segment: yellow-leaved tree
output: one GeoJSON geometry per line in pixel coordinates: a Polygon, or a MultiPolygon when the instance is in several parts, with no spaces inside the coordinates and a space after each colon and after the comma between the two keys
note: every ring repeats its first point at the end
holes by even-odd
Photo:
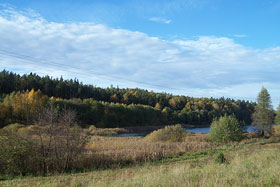
{"type": "Polygon", "coordinates": [[[24,91],[14,92],[9,95],[8,94],[1,105],[0,114],[1,120],[7,123],[16,122],[20,122],[22,123],[29,124],[37,115],[44,107],[47,103],[48,101],[48,97],[42,94],[41,90],[36,91],[33,89],[30,91],[24,91]]]}

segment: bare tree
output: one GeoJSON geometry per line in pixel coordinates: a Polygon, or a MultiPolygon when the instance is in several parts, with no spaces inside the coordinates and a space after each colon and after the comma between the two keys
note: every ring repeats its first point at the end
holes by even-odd
{"type": "Polygon", "coordinates": [[[34,132],[39,138],[38,145],[40,148],[40,155],[42,158],[42,166],[43,174],[47,174],[50,170],[54,170],[60,172],[73,169],[74,163],[82,157],[85,145],[88,139],[88,134],[83,131],[78,125],[76,119],[76,113],[73,111],[68,109],[64,106],[60,112],[55,108],[54,104],[50,104],[50,106],[43,111],[39,116],[36,122],[38,129],[34,132]]]}

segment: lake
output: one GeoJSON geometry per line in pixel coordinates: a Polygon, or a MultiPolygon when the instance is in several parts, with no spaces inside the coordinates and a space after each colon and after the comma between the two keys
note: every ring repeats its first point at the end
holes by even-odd
{"type": "MultiPolygon", "coordinates": [[[[186,128],[184,129],[188,132],[197,133],[202,133],[206,134],[210,132],[210,127],[205,127],[207,128],[186,128]]],[[[258,131],[257,128],[256,128],[252,126],[245,126],[243,131],[246,132],[256,132],[258,131]]]]}
{"type": "MultiPolygon", "coordinates": [[[[206,134],[210,132],[210,127],[206,127],[202,128],[183,128],[188,132],[197,133],[201,133],[206,134]]],[[[144,137],[145,135],[146,134],[136,133],[120,133],[122,134],[118,134],[117,137],[144,137]]],[[[256,132],[258,131],[255,127],[251,126],[245,126],[243,131],[246,132],[256,132]]]]}

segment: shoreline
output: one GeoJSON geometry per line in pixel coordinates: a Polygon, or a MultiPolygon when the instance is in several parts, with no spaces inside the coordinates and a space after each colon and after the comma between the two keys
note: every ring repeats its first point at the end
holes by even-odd
{"type": "MultiPolygon", "coordinates": [[[[165,127],[166,126],[172,126],[170,125],[162,125],[158,126],[143,126],[127,127],[120,127],[124,129],[125,129],[130,133],[148,133],[165,127]]],[[[198,125],[200,126],[187,124],[182,124],[182,127],[185,128],[191,129],[196,128],[206,128],[211,126],[209,125],[198,125]]]]}

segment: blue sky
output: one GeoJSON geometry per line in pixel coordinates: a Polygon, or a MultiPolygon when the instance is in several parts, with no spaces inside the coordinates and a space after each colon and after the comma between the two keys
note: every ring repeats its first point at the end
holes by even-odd
{"type": "Polygon", "coordinates": [[[61,22],[65,23],[70,22],[93,22],[107,25],[114,28],[120,28],[147,33],[150,36],[154,36],[169,40],[176,38],[189,38],[208,35],[213,36],[234,37],[239,43],[253,47],[262,48],[270,47],[279,45],[280,41],[280,28],[279,24],[280,12],[280,0],[226,0],[148,0],[82,0],[78,1],[74,0],[20,0],[9,0],[4,2],[22,10],[27,9],[31,9],[38,13],[48,21],[61,22]]]}
{"type": "Polygon", "coordinates": [[[106,87],[112,84],[121,87],[137,87],[198,97],[218,97],[222,96],[240,99],[248,99],[254,101],[262,86],[267,87],[271,94],[275,107],[280,101],[280,82],[279,78],[280,62],[280,0],[274,0],[172,0],[106,0],[82,0],[78,1],[70,0],[20,0],[1,1],[0,16],[0,67],[22,73],[36,72],[41,75],[49,74],[55,77],[62,75],[67,78],[77,77],[81,81],[99,86],[106,87]]]}

